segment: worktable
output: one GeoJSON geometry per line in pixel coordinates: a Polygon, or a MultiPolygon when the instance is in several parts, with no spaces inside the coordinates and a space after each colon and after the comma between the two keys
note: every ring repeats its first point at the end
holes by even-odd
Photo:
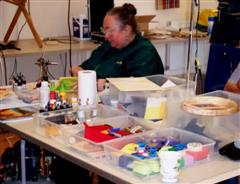
{"type": "MultiPolygon", "coordinates": [[[[39,48],[34,39],[23,39],[25,40],[20,40],[16,45],[16,47],[22,49],[20,50],[10,50],[12,49],[4,50],[3,52],[6,58],[7,57],[11,57],[29,55],[36,54],[44,52],[50,53],[59,52],[67,52],[69,49],[70,48],[69,43],[63,43],[59,42],[56,44],[47,44],[47,42],[43,42],[43,47],[41,48],[39,48]]],[[[74,51],[86,51],[95,49],[95,48],[99,45],[91,41],[86,41],[80,40],[82,41],[74,42],[71,44],[73,52],[74,51]]],[[[53,38],[52,41],[55,41],[53,38]]],[[[67,41],[66,38],[65,41],[67,41]]],[[[52,40],[47,40],[50,41],[52,40]]]]}
{"type": "MultiPolygon", "coordinates": [[[[34,123],[32,119],[27,121],[21,121],[9,123],[8,124],[0,123],[0,127],[6,128],[10,131],[15,133],[22,137],[22,139],[29,141],[45,149],[54,153],[59,156],[68,160],[76,164],[108,179],[116,183],[132,183],[136,184],[153,183],[161,183],[161,176],[159,175],[148,178],[150,179],[143,180],[136,177],[129,173],[123,171],[115,167],[109,165],[105,162],[100,160],[96,160],[92,158],[69,149],[66,145],[61,143],[42,135],[36,134],[34,123]]],[[[216,183],[226,179],[234,177],[240,175],[240,162],[234,162],[217,154],[210,159],[199,164],[185,169],[180,172],[179,183],[216,183]]],[[[24,154],[24,142],[23,140],[21,146],[22,150],[22,154],[24,154]]],[[[21,182],[25,184],[26,180],[21,182]]]]}

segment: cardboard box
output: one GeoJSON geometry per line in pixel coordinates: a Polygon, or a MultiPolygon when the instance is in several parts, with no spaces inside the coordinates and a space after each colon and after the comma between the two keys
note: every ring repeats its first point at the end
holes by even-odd
{"type": "Polygon", "coordinates": [[[136,19],[138,26],[139,31],[144,31],[142,32],[147,33],[149,30],[149,24],[156,15],[143,15],[141,16],[136,16],[136,19]]]}

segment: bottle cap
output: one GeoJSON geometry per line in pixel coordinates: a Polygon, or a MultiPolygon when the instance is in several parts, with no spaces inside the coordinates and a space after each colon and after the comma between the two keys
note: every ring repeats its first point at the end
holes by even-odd
{"type": "Polygon", "coordinates": [[[51,91],[55,91],[55,84],[56,83],[52,82],[50,84],[50,89],[51,91]]]}

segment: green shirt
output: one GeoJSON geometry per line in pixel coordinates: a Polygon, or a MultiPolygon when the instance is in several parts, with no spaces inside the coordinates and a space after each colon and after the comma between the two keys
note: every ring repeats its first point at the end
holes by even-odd
{"type": "Polygon", "coordinates": [[[157,51],[150,41],[146,39],[139,34],[137,34],[132,42],[124,48],[120,50],[112,47],[108,41],[103,42],[103,44],[94,50],[90,58],[80,65],[84,70],[95,70],[97,74],[98,78],[117,77],[131,77],[129,76],[137,77],[158,74],[164,74],[164,68],[160,57],[157,51]]]}

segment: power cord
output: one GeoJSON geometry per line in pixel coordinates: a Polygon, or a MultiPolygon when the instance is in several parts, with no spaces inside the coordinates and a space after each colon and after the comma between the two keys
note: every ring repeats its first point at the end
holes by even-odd
{"type": "Polygon", "coordinates": [[[12,81],[10,80],[14,77],[13,76],[17,74],[17,60],[15,56],[14,63],[13,70],[9,78],[9,81],[12,81]]]}
{"type": "MultiPolygon", "coordinates": [[[[20,35],[27,22],[26,20],[21,27],[18,34],[16,41],[17,43],[19,41],[20,35]]],[[[30,0],[28,0],[27,4],[28,6],[28,10],[29,16],[31,14],[30,9],[30,0]]]]}
{"type": "MultiPolygon", "coordinates": [[[[26,20],[22,25],[18,33],[17,37],[16,42],[13,43],[16,50],[17,49],[19,48],[15,47],[15,46],[19,41],[21,33],[27,22],[26,20]]],[[[15,56],[13,70],[9,78],[9,82],[16,73],[17,75],[17,59],[15,56]]],[[[30,0],[28,0],[27,2],[28,12],[30,16],[30,0]]],[[[7,72],[6,70],[5,73],[7,72]]]]}
{"type": "Polygon", "coordinates": [[[70,18],[71,4],[71,0],[68,0],[68,17],[67,15],[68,19],[68,25],[69,39],[69,60],[70,68],[72,68],[72,42],[71,31],[70,18]]]}
{"type": "MultiPolygon", "coordinates": [[[[195,28],[196,28],[199,20],[200,14],[200,1],[196,1],[195,3],[198,8],[197,15],[196,25],[195,28]]],[[[195,56],[197,59],[198,55],[198,44],[199,46],[198,41],[198,29],[195,29],[196,31],[196,38],[195,36],[196,40],[196,47],[195,56]]]]}
{"type": "MultiPolygon", "coordinates": [[[[203,92],[203,81],[201,69],[201,63],[198,57],[198,45],[199,47],[198,38],[198,29],[194,29],[196,30],[196,42],[195,59],[194,63],[195,67],[195,71],[194,80],[196,83],[195,90],[195,92],[198,96],[198,94],[202,94],[203,92]]],[[[196,24],[196,27],[199,20],[200,10],[200,1],[198,0],[199,1],[195,1],[195,4],[198,8],[196,24]]]]}

